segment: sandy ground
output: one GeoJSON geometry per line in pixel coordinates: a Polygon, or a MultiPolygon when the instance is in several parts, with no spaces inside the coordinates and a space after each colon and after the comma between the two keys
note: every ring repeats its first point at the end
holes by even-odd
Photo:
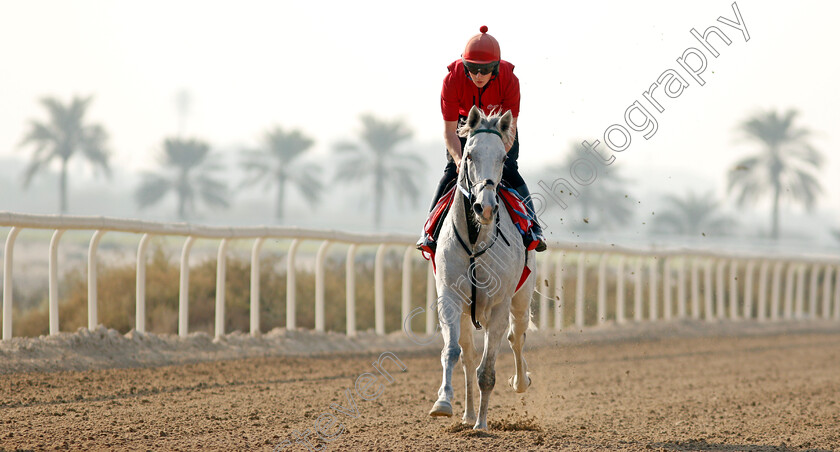
{"type": "Polygon", "coordinates": [[[699,324],[684,322],[664,325],[615,327],[572,333],[530,335],[526,355],[534,383],[525,395],[515,394],[505,383],[514,368],[507,344],[497,366],[497,382],[489,414],[490,430],[478,433],[461,427],[464,376],[459,366],[455,380],[456,418],[428,418],[440,379],[439,355],[433,348],[417,349],[394,337],[348,341],[337,350],[317,349],[314,357],[303,344],[288,353],[277,349],[275,342],[342,343],[339,339],[302,332],[274,332],[258,340],[234,335],[216,343],[200,336],[188,339],[120,336],[103,329],[48,339],[18,339],[0,346],[0,445],[1,449],[268,450],[307,450],[304,434],[311,450],[640,450],[722,450],[727,451],[840,450],[840,325],[809,322],[761,326],[753,323],[699,324]],[[394,379],[391,383],[371,365],[387,349],[405,365],[404,373],[391,361],[383,360],[382,368],[394,379]],[[368,373],[379,379],[357,392],[354,383],[368,373]],[[314,431],[319,428],[331,440],[325,443],[314,431]],[[117,350],[97,359],[95,350],[117,350]],[[275,356],[228,359],[262,354],[275,356]]]}

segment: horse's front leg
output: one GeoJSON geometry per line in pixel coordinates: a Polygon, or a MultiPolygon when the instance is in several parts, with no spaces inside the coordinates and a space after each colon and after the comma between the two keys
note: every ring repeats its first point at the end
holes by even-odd
{"type": "Polygon", "coordinates": [[[495,365],[496,359],[504,332],[507,328],[507,318],[509,311],[509,302],[496,305],[492,310],[489,324],[485,332],[484,353],[480,364],[477,370],[478,384],[480,391],[480,399],[478,417],[473,429],[487,429],[487,414],[490,396],[495,386],[495,365]]]}
{"type": "Polygon", "coordinates": [[[474,400],[476,377],[476,370],[478,363],[478,354],[475,348],[471,319],[469,315],[465,312],[461,317],[461,333],[459,341],[461,348],[461,360],[465,375],[465,409],[462,420],[463,424],[472,425],[475,423],[476,419],[474,404],[474,400]]]}
{"type": "Polygon", "coordinates": [[[438,398],[429,414],[433,416],[453,416],[452,401],[454,394],[452,386],[452,373],[461,353],[461,349],[459,345],[460,327],[460,320],[462,309],[460,299],[447,290],[443,290],[443,294],[438,300],[438,313],[444,345],[441,354],[441,362],[443,370],[442,383],[438,391],[438,398]]]}

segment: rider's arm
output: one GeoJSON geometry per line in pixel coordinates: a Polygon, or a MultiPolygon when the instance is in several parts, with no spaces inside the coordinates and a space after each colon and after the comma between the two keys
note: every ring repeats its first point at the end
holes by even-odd
{"type": "Polygon", "coordinates": [[[444,121],[445,128],[444,133],[445,144],[449,153],[452,157],[456,165],[456,168],[459,168],[462,154],[461,144],[457,132],[457,127],[458,121],[444,121]]]}
{"type": "MultiPolygon", "coordinates": [[[[512,120],[511,125],[512,131],[511,136],[515,137],[516,136],[517,128],[517,122],[518,118],[514,117],[512,120]]],[[[505,152],[509,152],[513,144],[513,140],[512,139],[509,143],[505,143],[505,152]]]]}

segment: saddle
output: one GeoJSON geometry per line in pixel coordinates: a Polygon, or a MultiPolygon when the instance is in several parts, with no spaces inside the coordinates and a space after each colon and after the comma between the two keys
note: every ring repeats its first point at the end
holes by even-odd
{"type": "MultiPolygon", "coordinates": [[[[536,248],[539,242],[536,236],[532,231],[533,219],[529,214],[524,202],[516,191],[500,183],[497,192],[521,236],[527,252],[536,248]]],[[[454,184],[440,199],[430,213],[423,227],[424,233],[429,237],[428,241],[419,247],[424,258],[431,261],[434,267],[434,258],[436,251],[436,241],[439,236],[443,221],[450,209],[456,193],[456,188],[454,184]]],[[[531,272],[526,265],[517,288],[518,289],[531,272]]]]}

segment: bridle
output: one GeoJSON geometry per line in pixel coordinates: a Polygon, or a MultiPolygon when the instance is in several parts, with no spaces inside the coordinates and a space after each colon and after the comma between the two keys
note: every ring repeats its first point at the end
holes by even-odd
{"type": "MultiPolygon", "coordinates": [[[[473,188],[479,183],[472,183],[467,166],[469,163],[469,159],[466,159],[464,165],[466,183],[469,185],[465,188],[459,182],[457,185],[459,189],[465,197],[467,197],[469,201],[469,205],[472,205],[475,198],[473,192],[473,188]]],[[[502,135],[499,131],[492,129],[478,129],[471,131],[469,136],[472,137],[479,133],[489,133],[497,135],[504,143],[504,139],[502,135]]],[[[488,179],[483,182],[484,186],[482,189],[487,186],[491,186],[496,184],[492,180],[488,179]]]]}
{"type": "MultiPolygon", "coordinates": [[[[500,236],[509,247],[510,243],[501,231],[500,224],[500,217],[494,209],[495,223],[495,233],[492,240],[489,245],[478,251],[474,250],[475,243],[470,236],[470,246],[462,239],[453,222],[453,228],[454,234],[461,246],[468,255],[470,263],[468,269],[469,280],[471,287],[471,319],[473,324],[476,329],[482,329],[482,325],[477,321],[475,316],[477,296],[476,273],[475,259],[488,251],[496,242],[500,236]]],[[[467,188],[463,187],[459,180],[455,182],[457,186],[467,200],[467,208],[470,209],[474,202],[475,196],[472,189],[479,184],[471,181],[469,173],[469,159],[464,159],[464,176],[466,180],[467,188]]],[[[479,133],[491,133],[501,137],[504,143],[504,139],[499,131],[492,129],[477,129],[470,132],[470,138],[479,133]]],[[[480,183],[484,185],[482,189],[489,185],[496,185],[492,180],[488,179],[480,183]]],[[[467,217],[467,223],[469,226],[471,218],[467,217]]],[[[496,197],[498,202],[499,197],[497,192],[496,197]]],[[[465,210],[465,216],[469,215],[465,210]]]]}

